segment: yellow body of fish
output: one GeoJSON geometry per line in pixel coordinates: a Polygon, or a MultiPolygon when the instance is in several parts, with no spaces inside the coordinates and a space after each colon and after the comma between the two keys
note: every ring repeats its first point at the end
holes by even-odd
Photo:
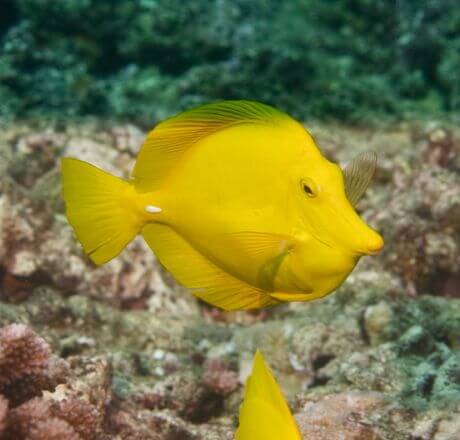
{"type": "Polygon", "coordinates": [[[257,351],[254,359],[253,370],[246,383],[244,401],[240,410],[240,421],[238,429],[236,433],[235,440],[301,440],[299,430],[280,389],[268,366],[267,366],[261,353],[257,351]]]}
{"type": "Polygon", "coordinates": [[[287,115],[263,104],[249,101],[225,101],[184,112],[157,125],[144,142],[129,181],[116,178],[82,161],[66,158],[62,160],[63,188],[67,216],[85,250],[97,265],[114,258],[137,234],[141,234],[163,265],[184,285],[205,301],[228,310],[258,308],[286,301],[306,301],[326,295],[342,283],[363,254],[376,253],[383,245],[383,239],[361,220],[352,206],[364,192],[373,174],[376,159],[371,155],[357,157],[344,171],[323,156],[304,127],[287,115]]]}

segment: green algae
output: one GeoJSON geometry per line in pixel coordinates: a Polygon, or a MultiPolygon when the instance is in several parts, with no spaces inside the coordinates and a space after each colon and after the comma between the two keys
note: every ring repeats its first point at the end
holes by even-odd
{"type": "Polygon", "coordinates": [[[0,116],[8,118],[48,114],[61,117],[91,114],[134,119],[147,124],[193,104],[227,98],[252,98],[272,103],[301,117],[333,117],[346,120],[370,120],[382,115],[424,114],[431,115],[460,110],[458,74],[460,38],[456,31],[460,17],[454,0],[374,2],[364,0],[349,0],[280,2],[276,0],[203,1],[155,0],[131,1],[69,0],[61,3],[51,0],[7,0],[2,9],[0,36],[0,116]]]}

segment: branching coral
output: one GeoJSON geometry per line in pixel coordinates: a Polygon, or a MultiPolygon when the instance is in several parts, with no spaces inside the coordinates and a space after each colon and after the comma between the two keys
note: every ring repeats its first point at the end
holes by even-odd
{"type": "Polygon", "coordinates": [[[10,411],[8,418],[7,435],[13,438],[23,438],[29,436],[38,436],[39,439],[42,434],[43,430],[42,424],[45,420],[49,419],[49,403],[39,398],[35,398],[10,411]]]}
{"type": "Polygon", "coordinates": [[[98,415],[94,406],[84,400],[76,398],[71,398],[55,403],[51,408],[51,413],[56,417],[58,417],[69,425],[73,427],[74,431],[82,438],[86,440],[90,440],[94,438],[96,432],[98,427],[98,415]]]}
{"type": "Polygon", "coordinates": [[[54,403],[41,398],[35,398],[12,410],[9,415],[6,434],[15,439],[45,440],[92,440],[95,436],[97,428],[95,408],[88,403],[80,399],[74,398],[54,403]]]}
{"type": "Polygon", "coordinates": [[[18,405],[41,394],[43,390],[51,390],[62,380],[66,369],[61,361],[51,356],[51,350],[47,342],[24,324],[12,324],[0,329],[0,392],[8,398],[11,405],[18,405]]]}
{"type": "Polygon", "coordinates": [[[60,382],[65,381],[65,376],[68,372],[61,361],[52,357],[50,347],[47,342],[26,325],[20,324],[12,324],[0,329],[0,390],[4,395],[0,395],[0,433],[8,438],[19,440],[92,440],[96,435],[99,425],[99,416],[95,407],[88,402],[71,394],[61,399],[54,399],[52,394],[45,397],[38,397],[46,390],[51,390],[60,382]]]}
{"type": "Polygon", "coordinates": [[[50,348],[46,341],[37,335],[28,327],[22,324],[12,324],[0,329],[0,388],[10,384],[26,376],[42,374],[47,367],[51,352],[50,348]]]}

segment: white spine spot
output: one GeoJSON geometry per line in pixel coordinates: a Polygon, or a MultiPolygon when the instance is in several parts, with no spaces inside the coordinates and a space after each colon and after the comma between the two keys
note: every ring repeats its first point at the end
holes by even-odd
{"type": "Polygon", "coordinates": [[[145,207],[145,211],[149,213],[158,213],[162,211],[162,209],[153,205],[146,205],[145,207]]]}

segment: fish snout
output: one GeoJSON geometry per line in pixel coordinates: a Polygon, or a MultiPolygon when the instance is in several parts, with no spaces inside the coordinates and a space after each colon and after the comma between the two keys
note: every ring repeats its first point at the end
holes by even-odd
{"type": "Polygon", "coordinates": [[[383,249],[384,245],[384,241],[380,234],[376,232],[375,232],[368,238],[366,247],[367,249],[366,254],[371,255],[375,255],[377,254],[383,249]]]}

